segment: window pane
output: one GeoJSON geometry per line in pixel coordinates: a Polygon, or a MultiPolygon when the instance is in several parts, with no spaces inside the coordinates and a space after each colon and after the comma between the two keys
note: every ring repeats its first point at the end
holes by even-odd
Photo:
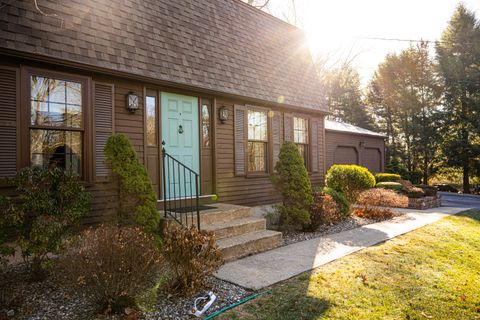
{"type": "Polygon", "coordinates": [[[258,140],[267,141],[267,112],[254,111],[250,110],[248,112],[248,140],[258,140]]]}
{"type": "Polygon", "coordinates": [[[202,123],[203,143],[203,147],[210,147],[210,118],[208,105],[204,104],[203,106],[202,104],[202,123]]]}
{"type": "Polygon", "coordinates": [[[151,146],[155,146],[157,144],[156,133],[156,98],[152,96],[147,96],[146,98],[146,102],[147,124],[147,144],[151,146]]]}
{"type": "Polygon", "coordinates": [[[253,172],[266,172],[266,143],[262,142],[248,142],[248,171],[253,172]]]}
{"type": "Polygon", "coordinates": [[[306,145],[301,144],[297,144],[298,149],[304,161],[304,164],[306,168],[307,166],[307,158],[308,160],[307,153],[307,149],[306,145]]]}
{"type": "Polygon", "coordinates": [[[66,97],[66,92],[65,81],[61,81],[53,79],[49,80],[49,102],[65,103],[66,97]]]}
{"type": "Polygon", "coordinates": [[[49,81],[47,78],[35,76],[31,76],[31,98],[32,100],[41,101],[47,101],[48,95],[48,87],[49,81]]]}
{"type": "Polygon", "coordinates": [[[31,76],[31,94],[30,98],[31,102],[31,124],[36,125],[59,126],[66,126],[78,128],[82,126],[82,100],[81,93],[82,89],[80,83],[59,80],[36,76],[31,76]]]}
{"type": "Polygon", "coordinates": [[[31,165],[46,168],[57,166],[66,170],[69,172],[81,175],[82,147],[82,133],[80,132],[63,131],[55,130],[44,130],[32,129],[30,132],[30,153],[31,165]]]}
{"type": "Polygon", "coordinates": [[[71,82],[67,82],[66,84],[67,90],[67,103],[70,104],[80,105],[82,104],[81,85],[80,83],[71,82]]]}
{"type": "Polygon", "coordinates": [[[294,117],[294,142],[297,143],[307,144],[308,142],[308,124],[307,119],[294,117]]]}

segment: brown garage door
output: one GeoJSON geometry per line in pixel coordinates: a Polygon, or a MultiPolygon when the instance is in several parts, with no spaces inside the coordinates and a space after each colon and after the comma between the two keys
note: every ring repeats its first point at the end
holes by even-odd
{"type": "Polygon", "coordinates": [[[377,173],[381,171],[381,154],[379,149],[377,148],[365,148],[363,158],[363,166],[367,167],[371,172],[377,173]]]}
{"type": "Polygon", "coordinates": [[[358,164],[358,160],[357,152],[354,147],[352,147],[340,146],[336,148],[334,155],[334,164],[358,164]]]}

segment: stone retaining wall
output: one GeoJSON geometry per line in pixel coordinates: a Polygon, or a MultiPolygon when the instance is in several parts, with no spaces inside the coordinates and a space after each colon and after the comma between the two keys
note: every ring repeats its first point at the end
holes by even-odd
{"type": "Polygon", "coordinates": [[[420,198],[409,198],[409,203],[408,207],[411,208],[424,210],[426,209],[440,207],[441,205],[441,197],[442,196],[439,195],[435,196],[428,196],[420,198]]]}

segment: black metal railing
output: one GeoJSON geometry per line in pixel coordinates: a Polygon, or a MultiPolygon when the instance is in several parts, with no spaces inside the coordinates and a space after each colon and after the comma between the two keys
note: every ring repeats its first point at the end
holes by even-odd
{"type": "Polygon", "coordinates": [[[165,217],[171,217],[180,224],[188,227],[196,224],[197,229],[200,230],[199,197],[199,174],[194,171],[170,155],[162,147],[162,162],[163,172],[162,176],[163,184],[163,207],[165,217]]]}

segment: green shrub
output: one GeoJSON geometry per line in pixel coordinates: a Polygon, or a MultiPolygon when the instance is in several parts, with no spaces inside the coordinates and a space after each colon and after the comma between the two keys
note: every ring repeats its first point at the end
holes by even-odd
{"type": "Polygon", "coordinates": [[[379,173],[375,175],[375,179],[377,184],[383,182],[395,182],[401,179],[401,177],[399,174],[385,173],[379,173]]]}
{"type": "Polygon", "coordinates": [[[397,182],[378,182],[375,187],[377,188],[381,188],[386,189],[393,190],[397,191],[402,190],[403,187],[402,184],[401,184],[397,182]]]}
{"type": "Polygon", "coordinates": [[[125,309],[136,306],[135,297],[154,285],[159,278],[164,272],[165,263],[152,235],[145,233],[140,227],[121,227],[104,225],[86,230],[82,233],[69,241],[63,256],[58,263],[57,277],[61,284],[69,288],[78,288],[87,292],[89,296],[93,297],[102,313],[124,313],[125,309]]]}
{"type": "Polygon", "coordinates": [[[0,270],[7,266],[8,258],[9,256],[13,256],[16,250],[11,246],[7,244],[8,240],[14,235],[10,234],[14,231],[14,227],[19,224],[21,216],[9,198],[4,196],[0,196],[0,270]]]}
{"type": "Polygon", "coordinates": [[[422,182],[423,174],[421,171],[408,171],[406,174],[402,175],[402,178],[406,180],[408,180],[414,184],[419,184],[422,182]]]}
{"type": "Polygon", "coordinates": [[[216,243],[214,232],[200,231],[192,226],[188,228],[172,226],[166,230],[164,235],[163,254],[172,271],[172,279],[168,280],[169,289],[176,293],[187,295],[193,294],[205,287],[207,278],[214,274],[224,262],[220,251],[216,243]]]}
{"type": "Polygon", "coordinates": [[[310,214],[311,222],[305,229],[309,231],[316,231],[320,225],[330,225],[338,222],[345,218],[345,216],[342,211],[338,209],[338,205],[331,195],[321,192],[315,192],[313,196],[314,201],[311,207],[310,214]]]}
{"type": "Polygon", "coordinates": [[[157,199],[146,170],[144,166],[139,162],[138,157],[130,140],[123,133],[109,137],[105,147],[105,151],[106,163],[111,167],[111,175],[112,181],[118,185],[118,202],[119,206],[118,213],[119,222],[124,225],[136,224],[144,227],[146,231],[153,233],[157,232],[160,216],[156,208],[157,199]]]}
{"type": "Polygon", "coordinates": [[[359,193],[364,190],[375,187],[375,177],[371,174],[367,168],[356,165],[334,165],[327,171],[326,178],[326,185],[335,190],[344,193],[350,203],[354,203],[359,193]]]}
{"type": "Polygon", "coordinates": [[[328,187],[323,187],[323,192],[329,195],[334,199],[337,204],[337,210],[343,213],[344,217],[349,215],[350,208],[350,204],[344,194],[333,189],[328,187]]]}
{"type": "Polygon", "coordinates": [[[282,145],[279,156],[279,160],[275,167],[276,175],[272,176],[272,181],[277,189],[282,194],[283,203],[277,208],[280,214],[280,226],[285,229],[300,229],[310,223],[310,215],[309,211],[313,201],[311,182],[304,164],[304,161],[297,147],[293,142],[285,141],[282,145]]]}
{"type": "Polygon", "coordinates": [[[90,195],[80,183],[79,177],[58,168],[45,169],[36,167],[21,169],[12,181],[19,194],[19,199],[13,205],[18,214],[14,228],[17,242],[21,249],[23,258],[31,267],[35,279],[42,279],[46,274],[46,268],[49,264],[49,254],[59,252],[61,242],[72,228],[89,212],[90,204],[90,195]]]}

